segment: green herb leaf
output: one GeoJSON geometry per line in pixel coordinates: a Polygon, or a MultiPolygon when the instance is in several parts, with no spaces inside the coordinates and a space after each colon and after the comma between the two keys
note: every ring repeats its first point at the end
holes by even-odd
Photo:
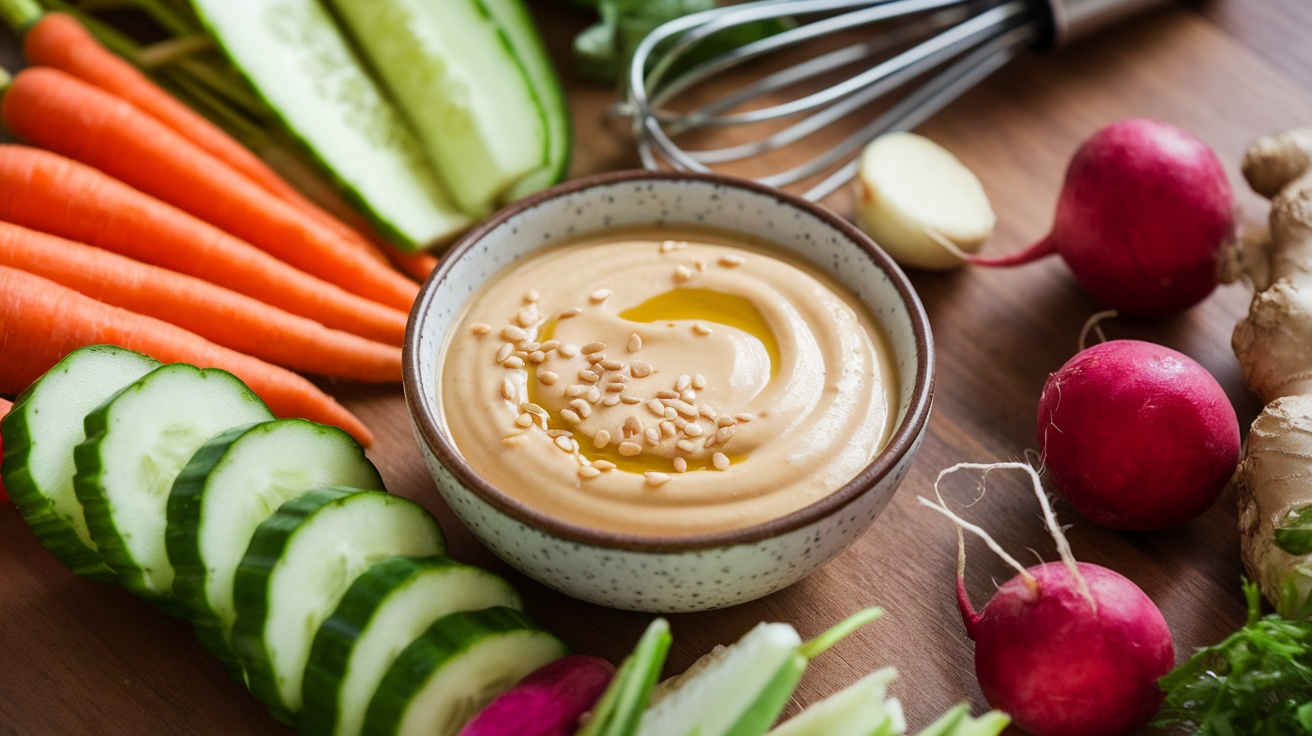
{"type": "Polygon", "coordinates": [[[1260,595],[1255,584],[1246,583],[1244,589],[1249,608],[1249,621],[1243,628],[1216,645],[1199,649],[1193,656],[1158,682],[1166,694],[1165,704],[1154,723],[1158,727],[1183,726],[1202,736],[1289,736],[1312,735],[1312,621],[1289,620],[1273,614],[1260,617],[1260,595]]]}

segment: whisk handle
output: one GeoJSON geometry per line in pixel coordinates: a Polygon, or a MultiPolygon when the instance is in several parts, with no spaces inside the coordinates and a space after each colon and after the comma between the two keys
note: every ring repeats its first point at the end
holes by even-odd
{"type": "Polygon", "coordinates": [[[1049,45],[1060,46],[1130,15],[1153,7],[1167,4],[1171,0],[1039,0],[1048,6],[1052,18],[1053,30],[1049,45]]]}

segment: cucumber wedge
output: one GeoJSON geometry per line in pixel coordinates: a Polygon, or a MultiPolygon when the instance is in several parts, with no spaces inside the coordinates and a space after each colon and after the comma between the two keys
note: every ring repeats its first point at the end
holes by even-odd
{"type": "Polygon", "coordinates": [[[495,607],[521,608],[520,598],[506,581],[491,573],[444,558],[395,557],[380,561],[355,580],[332,615],[320,627],[312,645],[303,685],[304,704],[299,724],[302,735],[329,734],[352,736],[360,733],[368,705],[383,676],[401,651],[439,619],[451,613],[495,607]]]}
{"type": "Polygon", "coordinates": [[[961,703],[950,709],[915,736],[998,736],[1004,732],[1010,724],[1010,716],[1000,711],[989,711],[978,718],[971,716],[969,703],[961,703]]]}
{"type": "Polygon", "coordinates": [[[313,489],[283,504],[257,528],[234,576],[234,600],[237,614],[231,635],[251,692],[268,705],[275,716],[290,723],[301,709],[303,680],[312,642],[322,622],[330,616],[356,578],[374,564],[393,555],[434,556],[445,554],[445,541],[437,522],[426,509],[404,498],[383,492],[338,488],[313,489]]]}
{"type": "Polygon", "coordinates": [[[192,7],[221,49],[288,129],[335,180],[344,197],[357,208],[384,237],[405,251],[424,249],[446,241],[471,224],[451,200],[425,162],[422,150],[400,115],[380,91],[326,11],[317,0],[191,0],[192,7]]]}
{"type": "Polygon", "coordinates": [[[173,568],[169,561],[165,542],[166,508],[173,481],[196,450],[215,434],[233,427],[273,419],[268,407],[244,383],[226,371],[179,363],[160,366],[123,389],[85,418],[86,439],[74,449],[74,490],[84,508],[88,527],[107,563],[124,587],[166,608],[172,603],[173,568]]]}
{"type": "Polygon", "coordinates": [[[572,146],[572,126],[567,102],[559,77],[531,15],[522,0],[482,0],[485,7],[502,30],[504,37],[527,79],[530,81],[542,115],[546,133],[547,159],[545,165],[521,178],[501,199],[502,203],[513,201],[563,180],[567,174],[572,146]]]}
{"type": "Polygon", "coordinates": [[[633,651],[621,664],[611,682],[594,708],[590,717],[576,736],[632,736],[636,733],[673,641],[667,619],[657,618],[650,623],[633,651]]]}
{"type": "Polygon", "coordinates": [[[835,694],[814,704],[769,732],[768,736],[900,736],[905,733],[906,725],[900,703],[887,697],[887,687],[897,676],[897,671],[889,666],[869,674],[835,694]]]}
{"type": "Polygon", "coordinates": [[[160,365],[155,359],[112,345],[87,346],[69,354],[21,394],[0,425],[4,451],[0,473],[19,513],[43,546],[77,575],[109,583],[117,578],[106,564],[87,527],[83,509],[74,490],[74,448],[85,439],[84,416],[124,387],[160,365]]]}
{"type": "Polygon", "coordinates": [[[496,201],[523,177],[548,165],[546,124],[532,87],[502,31],[480,0],[328,0],[374,73],[409,121],[427,157],[462,210],[476,218],[490,212],[496,201]]]}
{"type": "Polygon", "coordinates": [[[176,573],[172,590],[193,623],[201,643],[231,669],[238,663],[231,645],[231,629],[236,616],[232,593],[235,572],[257,527],[283,503],[315,487],[340,486],[368,490],[383,490],[383,480],[358,443],[343,430],[302,419],[287,418],[235,428],[211,438],[194,455],[175,480],[167,503],[166,550],[176,573]]]}
{"type": "Polygon", "coordinates": [[[487,703],[530,673],[567,653],[564,643],[539,628],[520,612],[506,608],[452,613],[436,621],[429,629],[402,651],[383,678],[367,709],[363,731],[370,736],[452,736],[487,703]]]}

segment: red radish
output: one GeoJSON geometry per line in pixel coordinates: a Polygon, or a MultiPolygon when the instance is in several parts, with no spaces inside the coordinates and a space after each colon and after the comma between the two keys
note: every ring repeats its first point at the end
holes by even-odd
{"type": "Polygon", "coordinates": [[[573,655],[552,662],[531,673],[512,688],[496,698],[463,727],[457,736],[572,736],[579,730],[581,717],[591,710],[614,676],[616,668],[606,660],[586,655],[573,655]]]}
{"type": "Polygon", "coordinates": [[[977,534],[1019,574],[1002,585],[981,612],[976,613],[966,593],[964,579],[964,546],[959,546],[957,601],[968,636],[975,641],[976,677],[990,706],[1008,713],[1019,728],[1035,736],[1115,736],[1129,733],[1149,722],[1164,698],[1156,680],[1171,670],[1174,657],[1172,635],[1159,609],[1137,585],[1121,575],[1101,566],[1076,562],[1043,491],[1037,471],[1027,465],[1013,462],[992,465],[962,464],[944,470],[938,478],[962,468],[1017,468],[1028,473],[1062,560],[1025,569],[982,530],[948,510],[940,495],[937,505],[922,497],[921,502],[951,518],[960,529],[977,534]]]}
{"type": "Polygon", "coordinates": [[[1159,316],[1187,309],[1209,295],[1218,283],[1219,253],[1236,229],[1234,198],[1224,167],[1206,144],[1180,128],[1148,119],[1127,119],[1110,124],[1095,133],[1078,150],[1069,164],[1051,232],[1025,251],[1007,257],[969,256],[970,263],[988,266],[1017,266],[1057,253],[1065,260],[1078,282],[1099,302],[1132,316],[1159,316]]]}
{"type": "Polygon", "coordinates": [[[1137,340],[1114,340],[1092,346],[1075,355],[1046,381],[1038,406],[1037,431],[1041,457],[1059,493],[1081,514],[1098,524],[1122,530],[1157,530],[1185,524],[1210,508],[1228,482],[1239,461],[1241,442],[1236,412],[1216,379],[1192,358],[1169,348],[1137,340]]]}

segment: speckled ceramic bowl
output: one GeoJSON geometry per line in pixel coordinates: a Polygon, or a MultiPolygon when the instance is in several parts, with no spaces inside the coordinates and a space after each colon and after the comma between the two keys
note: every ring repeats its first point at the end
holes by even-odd
{"type": "Polygon", "coordinates": [[[904,476],[924,432],[932,401],[933,357],[929,324],[915,292],[893,261],[858,230],[830,211],[766,187],[721,177],[647,172],[618,172],[567,183],[506,208],[463,238],[424,286],[414,306],[405,345],[404,392],[420,448],[442,497],[474,534],[498,556],[527,575],[568,595],[614,608],[659,612],[693,611],[723,607],[752,600],[792,584],[820,567],[859,538],[886,506],[904,476]],[[440,354],[468,299],[491,277],[516,260],[553,244],[619,226],[709,226],[766,240],[823,271],[856,296],[884,327],[900,377],[895,429],[886,447],[857,477],[817,503],[772,521],[730,532],[683,538],[630,537],[567,524],[527,507],[481,479],[462,458],[439,416],[440,354]]]}

